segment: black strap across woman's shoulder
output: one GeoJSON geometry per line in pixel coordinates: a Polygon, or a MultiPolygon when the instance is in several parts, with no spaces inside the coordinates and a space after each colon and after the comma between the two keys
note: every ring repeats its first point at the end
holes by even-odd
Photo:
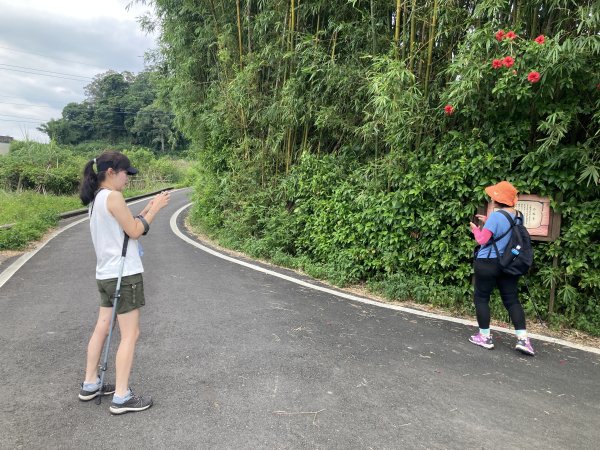
{"type": "MultiPolygon", "coordinates": [[[[505,211],[501,209],[497,211],[502,214],[509,222],[510,227],[506,232],[496,239],[492,239],[492,244],[496,252],[498,259],[500,256],[496,243],[510,233],[516,224],[516,220],[520,220],[523,224],[523,217],[521,212],[515,209],[515,219],[512,218],[510,214],[505,211]]],[[[488,257],[491,253],[491,247],[489,252],[488,257]]]]}
{"type": "Polygon", "coordinates": [[[94,199],[92,200],[90,212],[90,219],[93,212],[95,201],[96,197],[100,191],[105,189],[107,188],[99,188],[94,194],[94,199]]]}

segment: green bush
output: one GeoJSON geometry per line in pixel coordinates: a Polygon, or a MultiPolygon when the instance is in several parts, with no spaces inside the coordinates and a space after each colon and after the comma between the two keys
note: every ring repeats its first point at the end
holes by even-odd
{"type": "Polygon", "coordinates": [[[42,237],[47,230],[58,223],[58,213],[76,209],[81,206],[78,198],[73,196],[41,195],[33,192],[11,193],[0,190],[0,225],[7,224],[16,224],[8,229],[0,229],[0,250],[17,250],[26,248],[29,243],[42,237]]]}
{"type": "MultiPolygon", "coordinates": [[[[291,264],[340,284],[366,281],[394,297],[471,310],[471,258],[474,242],[467,225],[478,207],[485,205],[484,187],[506,178],[522,192],[551,197],[553,208],[562,215],[561,237],[553,243],[535,242],[535,266],[528,277],[531,294],[523,296],[527,312],[531,314],[533,299],[547,316],[550,286],[558,287],[552,322],[571,326],[600,335],[600,114],[598,14],[581,2],[541,2],[538,9],[524,2],[485,0],[474,2],[468,14],[465,6],[447,2],[438,34],[427,32],[435,74],[421,69],[431,63],[405,47],[366,45],[360,40],[368,34],[349,31],[367,23],[353,15],[331,22],[332,29],[311,35],[311,29],[285,55],[277,55],[275,41],[259,44],[242,69],[223,61],[227,68],[207,87],[176,59],[171,62],[181,78],[172,81],[182,94],[178,100],[191,106],[184,111],[190,135],[203,144],[193,219],[219,238],[256,255],[291,264]],[[497,30],[515,26],[515,37],[496,38],[497,30]],[[535,41],[538,30],[559,30],[535,41]],[[283,67],[280,77],[263,67],[283,67]],[[196,95],[187,95],[189,86],[197,87],[196,95]],[[207,99],[200,109],[197,98],[207,99]]],[[[193,56],[197,48],[185,47],[183,34],[169,42],[193,56]]],[[[429,11],[430,2],[418,5],[418,11],[429,11]]],[[[409,1],[412,19],[421,20],[409,1]]],[[[173,26],[170,37],[186,30],[173,26]]],[[[172,15],[173,23],[179,24],[180,15],[172,15]]],[[[494,301],[495,314],[503,307],[494,301]]]]}
{"type": "MultiPolygon", "coordinates": [[[[45,194],[64,195],[76,194],[85,164],[93,157],[112,147],[100,147],[100,143],[89,143],[84,151],[80,148],[60,147],[53,143],[45,144],[27,141],[23,142],[17,141],[11,145],[10,153],[0,157],[0,186],[8,191],[30,190],[45,194]]],[[[169,157],[156,157],[150,150],[140,148],[123,151],[140,171],[140,175],[130,178],[130,187],[132,191],[141,192],[156,189],[170,185],[180,185],[189,179],[190,164],[186,161],[173,159],[169,157]]]]}
{"type": "MultiPolygon", "coordinates": [[[[86,148],[60,147],[53,143],[45,144],[27,141],[14,141],[11,145],[9,154],[0,156],[0,189],[4,189],[0,196],[0,225],[14,223],[13,228],[0,230],[0,250],[25,248],[30,242],[41,238],[46,231],[57,223],[59,213],[80,208],[81,204],[77,194],[83,168],[90,158],[99,154],[106,148],[97,143],[88,143],[86,148]]],[[[181,185],[190,179],[190,162],[163,157],[158,158],[148,150],[138,148],[125,151],[134,166],[140,170],[140,176],[130,177],[130,183],[124,194],[128,197],[174,185],[181,185]]]]}

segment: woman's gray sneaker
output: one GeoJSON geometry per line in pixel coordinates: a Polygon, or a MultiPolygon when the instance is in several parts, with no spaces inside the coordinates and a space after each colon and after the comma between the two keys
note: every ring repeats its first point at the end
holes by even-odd
{"type": "MultiPolygon", "coordinates": [[[[100,395],[100,389],[96,389],[95,391],[88,391],[83,388],[83,384],[81,384],[81,388],[80,392],[78,396],[81,401],[89,401],[100,395]]],[[[115,385],[107,383],[103,385],[102,395],[112,395],[115,391],[115,385]]]]}
{"type": "Polygon", "coordinates": [[[116,415],[125,413],[130,412],[142,411],[151,407],[153,403],[151,396],[139,396],[132,394],[130,398],[122,404],[111,402],[109,409],[111,413],[116,415]]]}

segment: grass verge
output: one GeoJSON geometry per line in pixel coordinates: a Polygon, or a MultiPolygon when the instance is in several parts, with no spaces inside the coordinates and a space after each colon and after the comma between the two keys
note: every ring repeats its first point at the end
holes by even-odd
{"type": "Polygon", "coordinates": [[[7,229],[0,229],[0,250],[21,250],[27,247],[30,242],[40,239],[46,232],[58,222],[58,213],[81,208],[81,201],[75,196],[65,196],[45,195],[27,191],[19,193],[0,191],[0,225],[7,224],[15,224],[7,229]]]}
{"type": "MultiPolygon", "coordinates": [[[[77,195],[67,196],[45,195],[30,191],[16,192],[7,192],[0,189],[0,225],[13,224],[10,228],[0,228],[0,251],[25,249],[33,242],[40,239],[47,231],[58,223],[58,214],[82,208],[81,202],[77,195]]],[[[148,186],[144,189],[126,189],[123,194],[126,198],[158,190],[168,185],[156,185],[148,186]]]]}

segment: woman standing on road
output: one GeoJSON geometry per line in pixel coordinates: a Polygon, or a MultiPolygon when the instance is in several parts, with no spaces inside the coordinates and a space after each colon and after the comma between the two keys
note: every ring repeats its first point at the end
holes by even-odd
{"type": "MultiPolygon", "coordinates": [[[[532,356],[535,352],[527,335],[525,315],[523,308],[518,298],[518,276],[505,274],[501,269],[498,259],[504,252],[510,239],[509,229],[511,225],[505,216],[497,210],[488,217],[481,215],[476,216],[484,225],[481,230],[474,222],[469,223],[475,239],[481,246],[474,261],[475,282],[474,300],[479,328],[479,333],[470,337],[469,341],[474,344],[491,350],[494,346],[490,330],[490,310],[489,305],[490,295],[497,284],[504,305],[507,310],[515,328],[517,343],[515,349],[532,356]],[[491,245],[494,240],[496,245],[491,245]],[[497,248],[499,255],[495,253],[497,248]]],[[[495,185],[487,187],[485,191],[492,199],[495,207],[505,211],[514,219],[516,215],[515,206],[518,200],[518,192],[514,186],[505,180],[495,185]]]]}
{"type": "Polygon", "coordinates": [[[80,188],[80,197],[84,205],[91,205],[89,214],[91,234],[97,259],[96,277],[101,299],[98,319],[87,349],[87,361],[85,379],[78,397],[83,401],[91,400],[101,394],[114,394],[109,411],[114,414],[145,410],[152,405],[152,397],[134,395],[129,388],[129,378],[133,361],[135,346],[140,333],[139,326],[140,307],[145,305],[142,274],[143,268],[140,255],[141,251],[137,239],[146,232],[159,211],[169,203],[169,193],[163,192],[149,202],[138,217],[133,216],[124,199],[122,192],[128,181],[128,176],[138,173],[126,156],[119,152],[109,151],[86,163],[80,188]],[[117,283],[125,232],[129,237],[121,285],[121,294],[117,308],[117,317],[121,338],[116,357],[116,385],[105,384],[101,390],[98,372],[101,353],[108,334],[112,314],[113,298],[117,283]]]}

